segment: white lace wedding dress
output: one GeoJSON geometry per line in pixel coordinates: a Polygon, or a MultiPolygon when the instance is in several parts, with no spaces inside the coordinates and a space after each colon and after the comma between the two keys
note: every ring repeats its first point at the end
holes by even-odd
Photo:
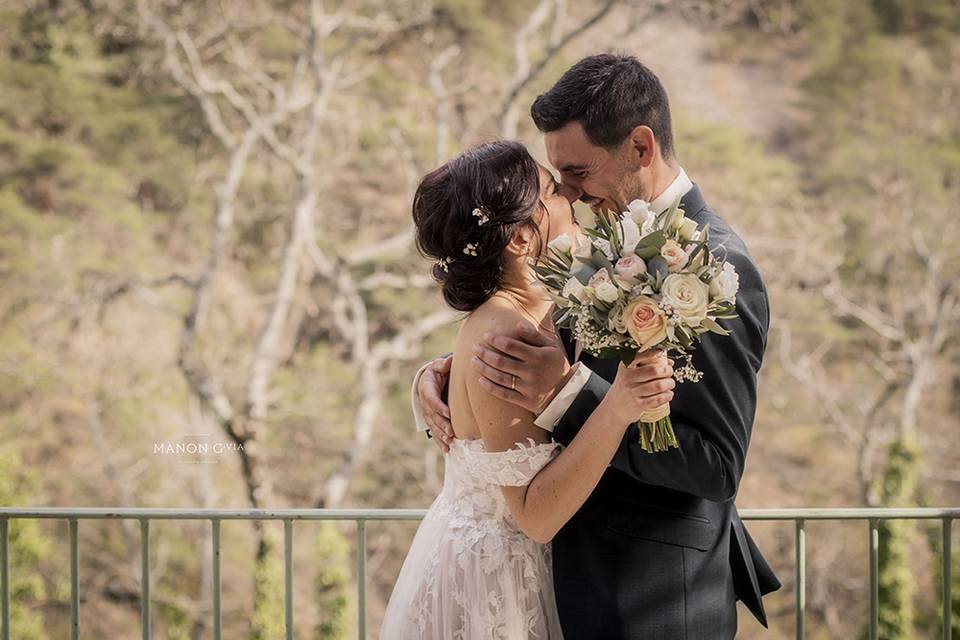
{"type": "Polygon", "coordinates": [[[444,486],[420,526],[406,558],[387,607],[380,636],[382,640],[520,640],[531,639],[556,640],[562,638],[554,596],[550,545],[538,544],[520,531],[511,515],[499,486],[525,486],[559,452],[559,444],[521,443],[505,452],[486,452],[481,440],[457,440],[446,457],[444,486]]]}

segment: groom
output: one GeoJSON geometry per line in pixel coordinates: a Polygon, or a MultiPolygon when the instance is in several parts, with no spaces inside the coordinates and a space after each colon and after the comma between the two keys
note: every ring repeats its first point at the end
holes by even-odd
{"type": "MultiPolygon", "coordinates": [[[[532,118],[544,136],[549,162],[560,172],[565,193],[594,207],[623,212],[634,198],[646,200],[657,214],[679,198],[687,217],[710,229],[710,245],[735,266],[740,278],[736,320],[723,321],[731,336],[707,334],[693,356],[693,364],[704,374],[701,382],[678,384],[670,410],[679,448],[655,455],[640,449],[636,427],[631,427],[595,492],[553,540],[554,590],[566,640],[717,640],[734,638],[737,627],[736,600],[741,600],[763,625],[767,624],[761,596],[781,587],[739,518],[735,503],[755,416],[758,374],[767,342],[769,310],[764,282],[740,237],[709,206],[676,160],[667,95],[658,78],[634,57],[604,54],[583,58],[532,104],[532,118]]],[[[538,413],[537,425],[552,431],[555,440],[567,446],[607,392],[617,372],[617,360],[598,359],[580,351],[567,331],[561,331],[562,345],[547,341],[533,331],[519,328],[514,336],[488,336],[474,360],[490,393],[538,413]]],[[[421,428],[429,425],[438,444],[446,450],[452,438],[448,410],[441,399],[449,371],[450,359],[440,359],[424,367],[414,384],[414,410],[421,428]]]]}

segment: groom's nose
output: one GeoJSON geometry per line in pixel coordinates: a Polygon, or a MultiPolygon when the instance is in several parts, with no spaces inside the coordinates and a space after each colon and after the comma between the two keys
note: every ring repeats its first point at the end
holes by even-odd
{"type": "Polygon", "coordinates": [[[580,189],[566,182],[560,184],[560,194],[562,195],[572,204],[581,198],[584,192],[580,189]]]}

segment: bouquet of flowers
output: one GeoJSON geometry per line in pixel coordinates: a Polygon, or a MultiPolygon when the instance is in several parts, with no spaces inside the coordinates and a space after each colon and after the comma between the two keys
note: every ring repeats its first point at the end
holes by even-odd
{"type": "MultiPolygon", "coordinates": [[[[554,318],[555,326],[569,328],[587,353],[603,358],[618,358],[628,366],[638,352],[654,349],[676,352],[685,363],[674,371],[676,381],[698,382],[704,375],[693,367],[690,353],[705,332],[730,335],[717,320],[734,318],[739,279],[734,266],[715,255],[708,246],[709,224],[698,230],[696,222],[686,218],[678,200],[666,211],[656,215],[645,201],[634,200],[622,214],[577,212],[582,233],[573,238],[566,234],[553,240],[533,270],[556,304],[554,318]]],[[[667,403],[642,414],[638,424],[641,447],[648,452],[659,452],[678,447],[667,403]]]]}

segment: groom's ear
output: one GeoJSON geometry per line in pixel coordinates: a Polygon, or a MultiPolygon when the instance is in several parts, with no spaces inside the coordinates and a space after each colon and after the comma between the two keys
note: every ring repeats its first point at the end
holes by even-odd
{"type": "Polygon", "coordinates": [[[628,138],[630,146],[630,151],[639,167],[648,168],[653,162],[655,157],[657,144],[655,136],[651,128],[645,125],[639,125],[632,130],[628,138]]]}

